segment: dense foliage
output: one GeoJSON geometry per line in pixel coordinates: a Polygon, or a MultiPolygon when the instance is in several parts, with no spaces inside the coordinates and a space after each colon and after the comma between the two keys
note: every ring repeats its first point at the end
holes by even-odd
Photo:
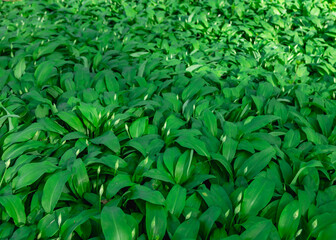
{"type": "Polygon", "coordinates": [[[175,0],[106,1],[96,0],[42,1],[24,0],[13,3],[0,1],[0,239],[109,239],[113,240],[208,239],[246,240],[281,239],[328,240],[336,236],[336,118],[336,69],[336,8],[334,0],[244,0],[181,1],[175,0]]]}

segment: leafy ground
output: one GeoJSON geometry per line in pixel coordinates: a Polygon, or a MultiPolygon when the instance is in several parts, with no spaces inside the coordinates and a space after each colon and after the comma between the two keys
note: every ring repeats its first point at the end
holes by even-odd
{"type": "Polygon", "coordinates": [[[334,1],[321,0],[201,1],[154,0],[126,1],[75,0],[65,1],[25,1],[12,3],[0,1],[0,155],[0,239],[110,239],[114,240],[207,239],[245,240],[250,239],[309,239],[327,240],[336,237],[336,119],[336,77],[336,7],[334,1]]]}

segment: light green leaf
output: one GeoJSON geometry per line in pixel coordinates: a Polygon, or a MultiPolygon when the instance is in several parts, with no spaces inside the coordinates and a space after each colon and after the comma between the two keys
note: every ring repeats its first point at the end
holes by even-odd
{"type": "Polygon", "coordinates": [[[92,143],[97,144],[102,144],[109,148],[112,151],[118,154],[120,151],[120,146],[118,138],[115,135],[112,131],[108,131],[102,134],[102,135],[91,140],[92,143]]]}
{"type": "Polygon", "coordinates": [[[24,225],[26,222],[26,218],[25,209],[21,199],[18,196],[14,195],[7,195],[3,196],[0,196],[0,203],[4,208],[8,215],[12,218],[13,218],[15,225],[18,226],[24,225]]]}
{"type": "Polygon", "coordinates": [[[19,189],[28,186],[32,184],[40,178],[43,174],[47,173],[51,173],[55,171],[58,167],[51,163],[47,161],[43,161],[43,162],[34,163],[30,163],[26,165],[22,166],[18,172],[18,175],[16,179],[15,189],[19,189]]]}
{"type": "Polygon", "coordinates": [[[186,189],[182,187],[179,185],[174,185],[170,191],[169,192],[166,199],[166,206],[169,211],[169,212],[177,217],[179,217],[183,210],[185,206],[186,198],[186,189]]]}
{"type": "Polygon", "coordinates": [[[42,87],[48,79],[49,79],[54,67],[53,62],[49,61],[45,61],[47,62],[42,62],[42,63],[38,65],[37,69],[36,69],[34,74],[36,81],[37,86],[42,87]]]}
{"type": "Polygon", "coordinates": [[[166,232],[167,224],[167,213],[164,208],[164,207],[152,204],[147,202],[146,205],[146,230],[148,237],[149,240],[162,240],[166,232]]]}
{"type": "Polygon", "coordinates": [[[68,171],[63,171],[54,174],[47,180],[45,185],[43,189],[43,193],[41,201],[42,205],[42,206],[47,213],[51,213],[57,204],[63,190],[65,184],[68,180],[70,176],[70,172],[68,171]]]}
{"type": "Polygon", "coordinates": [[[165,200],[161,192],[153,190],[145,186],[140,185],[136,185],[132,187],[128,190],[131,192],[129,198],[131,200],[137,199],[141,199],[147,202],[154,204],[160,205],[164,205],[165,200]]]}
{"type": "Polygon", "coordinates": [[[192,218],[180,224],[176,230],[173,236],[173,240],[190,239],[197,239],[198,234],[200,226],[200,222],[196,219],[194,218],[192,218]]]}
{"type": "Polygon", "coordinates": [[[299,202],[296,200],[294,200],[285,207],[281,214],[279,219],[278,228],[279,234],[281,238],[290,239],[292,239],[295,235],[300,222],[301,215],[299,202]]]}
{"type": "Polygon", "coordinates": [[[114,206],[109,207],[105,206],[102,211],[101,214],[101,224],[104,235],[106,240],[131,240],[132,238],[132,232],[131,227],[127,224],[126,217],[125,213],[119,208],[114,206]]]}
{"type": "Polygon", "coordinates": [[[144,117],[136,120],[131,124],[130,129],[130,134],[132,138],[136,138],[142,136],[145,132],[145,131],[148,126],[148,117],[144,117]]]}
{"type": "Polygon", "coordinates": [[[176,141],[177,143],[186,148],[193,149],[200,155],[203,156],[210,157],[210,153],[209,153],[205,143],[198,139],[194,137],[180,136],[176,141]]]}
{"type": "Polygon", "coordinates": [[[86,134],[86,131],[80,119],[77,117],[75,113],[71,112],[59,112],[57,116],[71,127],[77,131],[82,133],[86,134]]]}
{"type": "Polygon", "coordinates": [[[268,204],[272,197],[274,192],[275,186],[275,184],[267,179],[262,177],[259,177],[254,180],[245,190],[243,195],[243,199],[241,209],[241,213],[242,217],[253,216],[257,215],[260,210],[261,210],[268,204]]]}
{"type": "Polygon", "coordinates": [[[22,58],[17,64],[14,69],[14,76],[18,79],[20,79],[23,74],[24,74],[26,67],[26,65],[25,58],[22,58]]]}

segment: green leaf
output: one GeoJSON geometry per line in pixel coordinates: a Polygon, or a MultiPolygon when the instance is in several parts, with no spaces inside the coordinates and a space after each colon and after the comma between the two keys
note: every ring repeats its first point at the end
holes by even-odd
{"type": "Polygon", "coordinates": [[[246,230],[241,234],[241,238],[244,239],[255,239],[266,240],[270,239],[275,240],[280,240],[280,237],[275,227],[272,222],[268,219],[263,218],[259,217],[249,217],[249,219],[244,223],[242,225],[246,230]]]}
{"type": "Polygon", "coordinates": [[[118,138],[115,135],[112,131],[108,131],[102,134],[102,135],[91,140],[92,143],[97,144],[102,144],[109,148],[112,151],[118,154],[120,151],[120,146],[118,138]]]}
{"type": "Polygon", "coordinates": [[[67,182],[70,176],[70,172],[68,171],[64,171],[53,174],[48,180],[47,180],[43,189],[43,193],[41,201],[42,205],[42,206],[47,213],[51,213],[54,209],[60,197],[66,182],[67,182]]]}
{"type": "Polygon", "coordinates": [[[118,175],[114,177],[108,185],[106,191],[106,196],[107,198],[111,198],[115,196],[118,192],[120,190],[123,188],[128,187],[135,185],[136,184],[132,182],[131,179],[130,175],[124,174],[118,174],[118,175]]]}
{"type": "Polygon", "coordinates": [[[199,217],[200,225],[200,235],[201,235],[203,239],[208,239],[208,236],[215,222],[221,214],[221,208],[215,206],[211,206],[199,217]]]}
{"type": "Polygon", "coordinates": [[[131,124],[130,129],[130,134],[132,138],[136,138],[142,136],[145,132],[145,131],[148,126],[148,117],[144,117],[136,120],[131,124]]]}
{"type": "Polygon", "coordinates": [[[88,174],[85,166],[82,160],[80,159],[75,159],[72,169],[73,174],[71,179],[77,192],[80,197],[82,197],[84,193],[89,192],[90,192],[91,188],[91,186],[88,174]]]}
{"type": "Polygon", "coordinates": [[[131,240],[132,238],[132,232],[131,227],[127,224],[126,217],[126,216],[123,211],[119,208],[114,206],[109,207],[105,206],[102,211],[101,214],[101,224],[104,236],[106,240],[131,240]]]}
{"type": "Polygon", "coordinates": [[[8,215],[12,218],[13,218],[15,225],[18,226],[24,225],[26,222],[26,218],[25,209],[23,204],[21,200],[18,196],[14,195],[7,195],[5,196],[0,196],[0,203],[4,208],[8,215]]]}
{"type": "Polygon", "coordinates": [[[42,130],[42,126],[41,125],[37,123],[34,123],[29,126],[21,131],[19,131],[15,133],[13,133],[7,136],[4,141],[4,145],[10,145],[19,142],[24,142],[32,139],[36,133],[37,132],[42,130]]]}
{"type": "Polygon", "coordinates": [[[179,158],[176,164],[175,171],[175,179],[176,183],[182,183],[186,181],[189,177],[191,173],[191,170],[190,172],[193,156],[193,151],[189,151],[184,152],[179,158]]]}
{"type": "Polygon", "coordinates": [[[191,65],[190,67],[186,68],[187,73],[188,72],[191,72],[203,66],[204,65],[197,64],[195,65],[191,65]]]}
{"type": "Polygon", "coordinates": [[[230,137],[224,137],[223,141],[222,152],[223,156],[225,157],[227,161],[231,162],[233,159],[236,153],[237,148],[238,144],[238,142],[230,137]]]}
{"type": "Polygon", "coordinates": [[[36,85],[40,87],[42,87],[47,81],[50,77],[54,67],[53,62],[49,61],[45,61],[47,62],[42,62],[42,63],[38,65],[37,69],[36,69],[34,74],[36,81],[36,85]]]}
{"type": "Polygon", "coordinates": [[[133,8],[126,3],[123,3],[123,6],[127,17],[131,19],[135,18],[137,14],[138,13],[134,10],[133,9],[133,8]]]}
{"type": "Polygon", "coordinates": [[[163,155],[163,159],[164,163],[168,170],[171,175],[174,176],[174,167],[176,163],[178,158],[180,157],[181,153],[179,149],[175,147],[171,148],[167,148],[163,155]]]}
{"type": "Polygon", "coordinates": [[[317,238],[317,240],[323,240],[334,239],[334,238],[336,235],[336,223],[335,223],[333,224],[332,224],[323,229],[319,234],[317,238]]]}
{"type": "Polygon", "coordinates": [[[242,217],[253,216],[257,215],[259,211],[263,209],[269,202],[274,194],[275,184],[267,179],[262,177],[259,177],[252,181],[252,182],[245,190],[243,196],[242,204],[241,208],[241,212],[242,217]]]}
{"type": "Polygon", "coordinates": [[[203,113],[204,122],[206,126],[210,131],[212,135],[216,137],[217,135],[217,119],[215,115],[208,109],[206,109],[203,113]]]}
{"type": "Polygon", "coordinates": [[[53,214],[49,214],[44,217],[39,221],[38,226],[37,226],[41,234],[41,237],[44,238],[50,238],[54,235],[55,235],[59,228],[55,213],[51,213],[53,214]]]}
{"type": "Polygon", "coordinates": [[[251,179],[254,177],[264,169],[275,155],[276,151],[272,146],[264,150],[253,155],[243,163],[243,165],[238,169],[237,174],[238,175],[243,175],[247,177],[247,179],[251,179]]]}
{"type": "Polygon", "coordinates": [[[210,157],[210,153],[209,153],[205,144],[205,143],[198,139],[194,137],[181,136],[175,141],[183,147],[191,149],[194,149],[199,155],[203,156],[210,157]]]}
{"type": "Polygon", "coordinates": [[[250,122],[244,125],[242,130],[246,135],[246,133],[250,133],[260,129],[264,127],[270,123],[276,120],[280,119],[281,118],[277,116],[267,115],[263,115],[261,116],[257,116],[253,118],[250,122]]]}
{"type": "Polygon", "coordinates": [[[301,162],[300,165],[299,171],[298,171],[293,179],[290,184],[291,185],[295,185],[297,181],[297,180],[300,175],[305,169],[310,168],[323,167],[322,163],[320,161],[314,160],[312,160],[308,162],[301,162]]]}
{"type": "Polygon", "coordinates": [[[89,69],[85,67],[86,66],[80,64],[76,64],[74,68],[75,75],[74,78],[75,85],[77,90],[83,90],[90,87],[92,82],[89,69]]]}
{"type": "Polygon", "coordinates": [[[283,146],[285,148],[293,148],[298,146],[300,142],[300,132],[297,130],[290,129],[286,134],[284,139],[283,146]]]}
{"type": "Polygon", "coordinates": [[[3,153],[2,158],[4,160],[17,158],[25,152],[29,150],[30,151],[36,150],[45,146],[45,143],[40,141],[32,141],[34,140],[26,142],[15,144],[10,145],[3,153]]]}
{"type": "Polygon", "coordinates": [[[292,239],[295,235],[300,222],[301,215],[299,202],[296,200],[294,200],[285,207],[281,214],[279,219],[278,228],[279,234],[281,238],[292,239]]]}
{"type": "Polygon", "coordinates": [[[174,234],[172,239],[174,240],[187,239],[197,239],[198,234],[200,226],[200,222],[196,219],[194,218],[192,218],[180,224],[176,230],[174,234]]]}
{"type": "Polygon", "coordinates": [[[16,179],[15,189],[19,189],[28,186],[32,184],[40,178],[43,174],[47,173],[51,173],[55,171],[58,167],[51,163],[47,161],[43,161],[43,162],[34,163],[30,163],[23,166],[19,169],[17,178],[16,179]]]}
{"type": "Polygon", "coordinates": [[[71,112],[59,112],[58,115],[58,117],[66,123],[72,128],[79,132],[86,134],[86,131],[81,121],[76,115],[75,113],[71,112]]]}
{"type": "Polygon", "coordinates": [[[167,226],[167,213],[164,208],[163,206],[160,206],[152,204],[147,202],[146,205],[146,230],[148,237],[149,240],[162,240],[166,232],[167,226]]]}
{"type": "Polygon", "coordinates": [[[149,202],[153,204],[162,205],[164,205],[165,200],[163,196],[160,191],[151,190],[150,188],[140,185],[136,185],[132,187],[129,190],[131,193],[129,197],[130,200],[139,199],[141,199],[147,202],[149,202]]]}
{"type": "Polygon", "coordinates": [[[51,120],[51,119],[46,117],[46,118],[39,119],[38,122],[39,123],[44,127],[46,131],[48,131],[60,134],[61,135],[63,135],[69,132],[55,121],[51,120]]]}
{"type": "Polygon", "coordinates": [[[17,64],[14,69],[14,76],[18,79],[20,79],[24,72],[25,72],[26,66],[25,58],[22,58],[17,64]]]}
{"type": "Polygon", "coordinates": [[[72,237],[73,231],[82,224],[84,223],[91,218],[97,215],[98,215],[98,213],[96,209],[90,209],[88,210],[84,210],[82,211],[77,215],[72,218],[67,219],[62,226],[60,231],[60,235],[61,239],[68,240],[72,239],[72,237]]]}
{"type": "Polygon", "coordinates": [[[185,206],[186,198],[186,189],[184,188],[179,185],[174,185],[170,191],[169,192],[166,199],[166,206],[169,212],[177,217],[179,217],[183,210],[185,206]]]}

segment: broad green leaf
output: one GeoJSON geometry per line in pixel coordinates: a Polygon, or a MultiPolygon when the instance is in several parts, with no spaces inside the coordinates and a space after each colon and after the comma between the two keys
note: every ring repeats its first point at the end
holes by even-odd
{"type": "Polygon", "coordinates": [[[8,145],[13,144],[19,142],[24,142],[30,140],[34,137],[37,132],[42,130],[42,126],[41,125],[37,123],[34,123],[29,126],[21,131],[19,131],[15,133],[13,133],[7,136],[4,141],[4,145],[8,145]]]}
{"type": "Polygon", "coordinates": [[[91,85],[92,78],[91,78],[89,69],[83,65],[79,64],[76,64],[74,68],[74,74],[75,72],[74,78],[74,82],[77,90],[82,90],[90,87],[91,85]]]}
{"type": "Polygon", "coordinates": [[[323,167],[322,163],[320,161],[314,160],[312,160],[308,162],[302,162],[300,163],[300,167],[299,171],[298,171],[293,179],[290,184],[293,185],[295,185],[297,181],[297,180],[300,175],[305,169],[310,168],[323,167]]]}
{"type": "Polygon", "coordinates": [[[311,236],[316,238],[321,231],[327,227],[335,223],[336,222],[336,218],[335,214],[331,212],[326,212],[328,213],[324,213],[317,215],[310,219],[307,225],[308,226],[308,230],[311,234],[311,236]]]}
{"type": "Polygon", "coordinates": [[[45,61],[38,65],[37,69],[36,69],[34,74],[36,81],[37,86],[42,87],[47,81],[50,77],[54,67],[53,62],[49,61],[45,61]]]}
{"type": "Polygon", "coordinates": [[[241,208],[241,212],[242,217],[255,216],[257,215],[260,210],[261,210],[268,204],[272,197],[274,193],[275,186],[273,182],[271,182],[267,179],[262,177],[259,177],[252,181],[252,182],[245,190],[243,196],[242,204],[241,208]]]}
{"type": "Polygon", "coordinates": [[[131,240],[132,238],[132,232],[131,228],[127,223],[126,219],[126,215],[124,213],[120,208],[113,206],[110,207],[106,206],[102,209],[101,216],[101,222],[102,230],[104,234],[106,240],[131,240]]]}
{"type": "Polygon", "coordinates": [[[39,123],[43,126],[45,130],[63,135],[69,132],[66,129],[60,125],[55,121],[51,120],[51,119],[47,117],[45,118],[39,119],[38,122],[39,123]]]}
{"type": "Polygon", "coordinates": [[[169,212],[177,217],[179,217],[183,210],[185,206],[186,198],[186,189],[182,187],[179,185],[174,185],[170,191],[169,192],[166,199],[166,206],[169,211],[169,212]]]}
{"type": "Polygon", "coordinates": [[[241,234],[241,238],[244,239],[255,239],[266,240],[270,239],[275,240],[280,240],[280,237],[276,229],[271,220],[259,217],[250,217],[246,222],[241,225],[247,230],[241,234]]]}
{"type": "Polygon", "coordinates": [[[106,87],[108,91],[118,93],[120,88],[118,81],[116,79],[114,72],[109,70],[106,70],[105,73],[105,81],[106,87]]]}
{"type": "Polygon", "coordinates": [[[203,66],[199,64],[195,64],[197,65],[191,65],[190,67],[186,68],[187,73],[188,72],[191,72],[203,66]]]}
{"type": "Polygon", "coordinates": [[[233,174],[232,167],[230,163],[223,155],[219,154],[213,154],[210,156],[214,159],[211,161],[217,161],[225,168],[229,175],[232,180],[233,178],[233,174]]]}
{"type": "Polygon", "coordinates": [[[68,180],[70,176],[70,172],[66,171],[62,171],[54,174],[47,180],[43,189],[43,193],[41,201],[42,205],[42,206],[47,213],[51,213],[57,204],[63,190],[65,184],[68,180]]]}
{"type": "Polygon", "coordinates": [[[231,162],[233,159],[236,153],[237,148],[238,144],[238,142],[230,137],[224,137],[223,141],[222,152],[223,156],[225,157],[227,161],[231,162]]]}
{"type": "Polygon", "coordinates": [[[137,14],[137,12],[130,6],[126,3],[123,3],[123,6],[127,17],[131,19],[135,18],[137,14]]]}
{"type": "Polygon", "coordinates": [[[16,195],[8,195],[4,196],[0,196],[0,203],[4,208],[8,215],[12,218],[13,218],[15,225],[18,226],[26,224],[26,215],[24,206],[21,199],[16,195]]]}
{"type": "Polygon", "coordinates": [[[209,153],[205,144],[205,143],[198,139],[194,137],[193,137],[181,136],[183,137],[179,137],[176,141],[177,143],[186,148],[193,149],[200,155],[203,156],[210,157],[210,153],[209,153]]]}
{"type": "Polygon", "coordinates": [[[317,115],[316,117],[320,127],[324,136],[328,137],[330,134],[332,129],[334,117],[331,115],[317,115]]]}
{"type": "Polygon", "coordinates": [[[129,129],[131,137],[134,138],[136,138],[142,136],[145,132],[148,126],[148,119],[147,117],[143,117],[136,120],[132,123],[129,129]]]}
{"type": "Polygon", "coordinates": [[[25,72],[26,66],[25,58],[22,58],[17,64],[14,69],[14,76],[18,79],[20,79],[24,72],[25,72]]]}
{"type": "Polygon", "coordinates": [[[166,129],[171,130],[175,129],[179,129],[180,128],[186,124],[187,123],[174,115],[170,115],[166,120],[164,125],[163,128],[166,129]]]}
{"type": "Polygon", "coordinates": [[[205,124],[212,134],[212,135],[216,137],[217,135],[217,119],[214,113],[207,109],[203,112],[204,124],[205,122],[205,124]]]}
{"type": "Polygon", "coordinates": [[[185,152],[179,157],[175,167],[175,179],[176,183],[182,183],[186,181],[189,177],[191,172],[190,170],[193,157],[193,151],[189,151],[189,150],[185,152]]]}
{"type": "Polygon", "coordinates": [[[56,214],[54,213],[50,214],[49,214],[44,217],[39,221],[38,226],[37,226],[41,234],[41,237],[44,238],[49,238],[56,234],[56,233],[59,229],[58,223],[57,221],[56,214]]]}
{"type": "Polygon", "coordinates": [[[13,230],[14,232],[15,225],[9,222],[5,222],[0,225],[0,239],[9,239],[9,237],[13,235],[13,230]]]}
{"type": "Polygon", "coordinates": [[[84,193],[89,192],[90,192],[91,188],[91,186],[88,174],[85,166],[82,160],[80,159],[75,159],[72,169],[72,172],[73,174],[70,180],[71,180],[79,196],[82,197],[84,193]]]}
{"type": "Polygon", "coordinates": [[[196,219],[195,218],[191,218],[191,219],[184,221],[186,222],[181,223],[179,227],[176,230],[173,236],[173,240],[188,239],[197,239],[198,234],[200,226],[200,222],[196,219]]]}
{"type": "Polygon", "coordinates": [[[260,129],[264,127],[270,123],[276,120],[280,119],[281,118],[277,116],[267,115],[263,115],[261,116],[257,116],[253,118],[250,122],[244,125],[243,130],[244,133],[250,133],[260,129]]]}
{"type": "Polygon", "coordinates": [[[27,151],[31,151],[39,149],[45,146],[45,144],[44,142],[31,140],[27,142],[14,144],[10,145],[3,153],[2,158],[3,160],[14,159],[18,157],[27,151]]]}
{"type": "Polygon", "coordinates": [[[58,115],[58,117],[66,123],[72,128],[79,132],[86,134],[86,131],[81,121],[76,115],[75,113],[71,112],[59,112],[58,115]]]}
{"type": "Polygon", "coordinates": [[[118,192],[120,190],[123,188],[128,187],[135,185],[136,184],[132,182],[131,179],[130,175],[124,174],[118,174],[118,175],[114,177],[108,185],[106,191],[106,196],[107,198],[111,198],[115,196],[118,192]]]}
{"type": "Polygon", "coordinates": [[[281,238],[288,239],[292,239],[295,235],[300,222],[301,215],[299,202],[296,200],[294,200],[285,207],[280,216],[278,226],[278,230],[281,238]]]}
{"type": "Polygon", "coordinates": [[[63,239],[68,240],[72,239],[73,231],[82,224],[84,223],[91,218],[96,216],[97,214],[98,216],[98,211],[95,209],[91,209],[87,210],[84,210],[79,213],[73,217],[66,220],[62,226],[61,225],[60,236],[63,239]]]}
{"type": "Polygon", "coordinates": [[[210,232],[215,222],[221,214],[221,208],[215,206],[211,206],[199,217],[200,225],[200,235],[204,238],[202,239],[207,239],[210,232]]]}
{"type": "Polygon", "coordinates": [[[174,147],[172,148],[167,148],[163,155],[163,160],[166,167],[172,176],[174,176],[174,167],[177,161],[181,154],[180,150],[178,148],[174,147]]]}
{"type": "Polygon", "coordinates": [[[244,162],[242,166],[238,169],[237,174],[238,175],[243,175],[247,177],[247,179],[251,179],[261,172],[268,164],[275,155],[276,151],[272,146],[260,152],[254,154],[244,162]]]}
{"type": "Polygon", "coordinates": [[[164,205],[165,200],[161,192],[155,190],[151,190],[151,189],[145,186],[139,185],[134,185],[136,186],[132,186],[129,190],[131,192],[129,198],[131,200],[137,199],[141,199],[147,202],[154,204],[160,205],[164,205]]]}
{"type": "Polygon", "coordinates": [[[28,186],[32,184],[40,178],[43,174],[47,173],[51,173],[55,171],[58,167],[48,161],[42,161],[44,162],[30,163],[28,164],[23,166],[19,169],[17,178],[15,186],[15,189],[19,189],[28,186]]]}
{"type": "Polygon", "coordinates": [[[150,169],[142,174],[143,177],[148,177],[154,179],[160,180],[161,181],[168,182],[173,184],[175,183],[173,179],[169,174],[168,172],[162,170],[156,169],[150,169]]]}
{"type": "Polygon", "coordinates": [[[155,205],[148,202],[146,204],[146,230],[148,237],[149,240],[159,240],[163,239],[164,235],[165,235],[167,227],[167,213],[164,208],[163,206],[155,205]]]}
{"type": "Polygon", "coordinates": [[[330,240],[334,238],[336,235],[336,223],[335,223],[333,224],[332,224],[323,229],[318,235],[317,240],[326,240],[330,239],[330,240]]]}
{"type": "Polygon", "coordinates": [[[112,151],[116,153],[119,153],[120,151],[120,146],[118,138],[115,135],[112,131],[108,131],[102,134],[102,135],[91,140],[92,143],[97,144],[102,144],[109,148],[112,151]]]}
{"type": "Polygon", "coordinates": [[[283,146],[285,148],[292,148],[297,147],[300,142],[300,132],[297,130],[290,129],[286,134],[284,139],[283,146]]]}

